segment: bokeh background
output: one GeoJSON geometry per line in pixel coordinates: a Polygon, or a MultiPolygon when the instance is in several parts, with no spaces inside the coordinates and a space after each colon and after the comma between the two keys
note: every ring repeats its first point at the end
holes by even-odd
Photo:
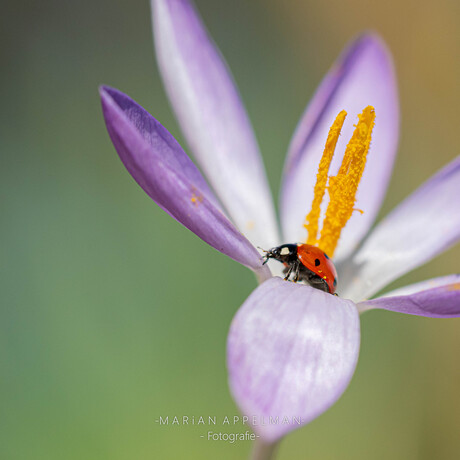
{"type": "MultiPolygon", "coordinates": [[[[201,427],[158,427],[158,415],[232,415],[238,413],[226,387],[225,338],[234,313],[256,284],[249,271],[205,245],[154,205],[121,166],[105,130],[96,88],[102,83],[116,86],[138,100],[185,145],[165,96],[154,59],[148,0],[8,1],[2,2],[1,31],[0,117],[1,187],[0,458],[7,460],[140,459],[245,459],[251,446],[247,443],[206,442],[201,427]]],[[[311,94],[346,42],[364,29],[378,30],[393,51],[398,72],[402,112],[402,134],[398,160],[381,216],[457,154],[458,126],[459,36],[455,21],[456,1],[390,0],[385,2],[355,1],[197,0],[197,4],[211,32],[232,68],[259,139],[274,194],[278,194],[282,166],[289,138],[311,94]]],[[[348,390],[335,406],[308,426],[290,435],[281,445],[279,459],[456,459],[460,450],[460,320],[433,320],[373,311],[362,317],[362,349],[358,369],[348,390]]],[[[459,271],[459,246],[399,280],[394,286],[459,271]]],[[[459,206],[458,197],[452,197],[452,206],[459,206]]]]}

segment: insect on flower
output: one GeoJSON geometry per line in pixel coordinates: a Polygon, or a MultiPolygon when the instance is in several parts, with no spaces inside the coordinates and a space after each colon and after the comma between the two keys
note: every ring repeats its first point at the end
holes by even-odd
{"type": "Polygon", "coordinates": [[[317,247],[312,245],[299,243],[300,244],[285,244],[266,251],[264,264],[271,258],[282,262],[286,267],[284,270],[285,276],[284,281],[288,280],[291,274],[294,273],[293,282],[305,281],[311,286],[334,295],[337,284],[337,273],[334,265],[326,253],[317,247]]]}
{"type": "Polygon", "coordinates": [[[334,295],[337,285],[337,274],[334,264],[326,252],[333,255],[342,230],[353,213],[358,185],[364,170],[371,140],[375,117],[375,110],[369,106],[363,111],[358,124],[348,145],[339,170],[337,176],[329,177],[329,193],[330,199],[319,240],[318,238],[318,223],[320,215],[320,206],[326,190],[329,170],[336,146],[346,115],[346,111],[341,111],[330,129],[323,155],[320,162],[311,210],[307,216],[304,226],[308,232],[308,243],[286,244],[266,251],[264,264],[271,258],[282,262],[285,266],[285,281],[294,272],[293,282],[304,280],[311,286],[334,295]]]}
{"type": "MultiPolygon", "coordinates": [[[[449,248],[460,239],[460,207],[451,205],[460,188],[460,158],[455,159],[396,207],[388,216],[371,229],[385,195],[396,153],[399,125],[397,87],[391,56],[381,39],[369,33],[357,39],[344,52],[319,87],[301,119],[290,143],[283,176],[280,220],[283,236],[279,235],[273,204],[257,142],[234,82],[193,5],[187,0],[152,0],[156,52],[165,87],[188,144],[207,179],[201,173],[170,133],[142,107],[118,90],[103,86],[100,91],[106,128],[122,162],[143,190],[166,212],[214,248],[252,270],[260,283],[237,312],[231,324],[227,344],[227,362],[230,390],[242,413],[262,419],[300,416],[305,425],[332,406],[347,388],[356,367],[360,345],[360,312],[377,309],[442,319],[460,316],[460,275],[447,275],[407,286],[382,296],[376,296],[388,284],[449,248]],[[308,283],[291,283],[273,275],[266,262],[271,259],[284,264],[285,277],[308,283]],[[355,127],[345,122],[346,112],[359,118],[355,127]],[[268,248],[263,258],[255,247],[268,248]],[[343,157],[333,155],[336,149],[344,152],[343,157]]],[[[253,426],[264,443],[275,443],[295,427],[286,424],[253,426]]]]}

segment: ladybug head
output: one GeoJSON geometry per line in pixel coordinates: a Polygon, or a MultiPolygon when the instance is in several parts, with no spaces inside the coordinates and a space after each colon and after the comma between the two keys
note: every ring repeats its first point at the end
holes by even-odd
{"type": "Polygon", "coordinates": [[[263,264],[266,264],[269,259],[274,259],[284,263],[289,262],[293,257],[296,258],[297,256],[297,245],[293,244],[287,244],[275,247],[274,247],[267,251],[262,249],[265,252],[263,264]]]}

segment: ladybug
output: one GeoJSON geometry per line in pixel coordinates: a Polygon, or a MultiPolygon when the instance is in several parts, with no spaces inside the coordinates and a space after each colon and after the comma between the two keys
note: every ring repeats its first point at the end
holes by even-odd
{"type": "Polygon", "coordinates": [[[286,244],[275,247],[265,252],[263,265],[270,259],[274,259],[284,264],[285,268],[283,272],[286,275],[284,279],[288,280],[291,274],[294,273],[293,282],[306,281],[310,286],[331,294],[335,294],[337,283],[337,273],[334,265],[330,258],[322,250],[315,246],[307,244],[286,244]]]}

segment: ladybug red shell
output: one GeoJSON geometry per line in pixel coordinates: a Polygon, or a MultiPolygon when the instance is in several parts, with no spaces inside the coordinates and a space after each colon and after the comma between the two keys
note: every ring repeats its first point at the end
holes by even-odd
{"type": "Polygon", "coordinates": [[[328,287],[331,294],[335,294],[337,283],[337,273],[334,265],[331,259],[322,250],[315,246],[307,244],[297,244],[297,257],[304,266],[324,280],[328,287]]]}
{"type": "Polygon", "coordinates": [[[337,273],[334,265],[331,259],[322,250],[317,247],[312,245],[298,243],[300,244],[287,244],[275,247],[265,252],[265,258],[264,265],[271,258],[282,262],[285,266],[284,272],[286,281],[294,273],[293,282],[305,281],[313,287],[335,295],[337,284],[337,273]]]}

